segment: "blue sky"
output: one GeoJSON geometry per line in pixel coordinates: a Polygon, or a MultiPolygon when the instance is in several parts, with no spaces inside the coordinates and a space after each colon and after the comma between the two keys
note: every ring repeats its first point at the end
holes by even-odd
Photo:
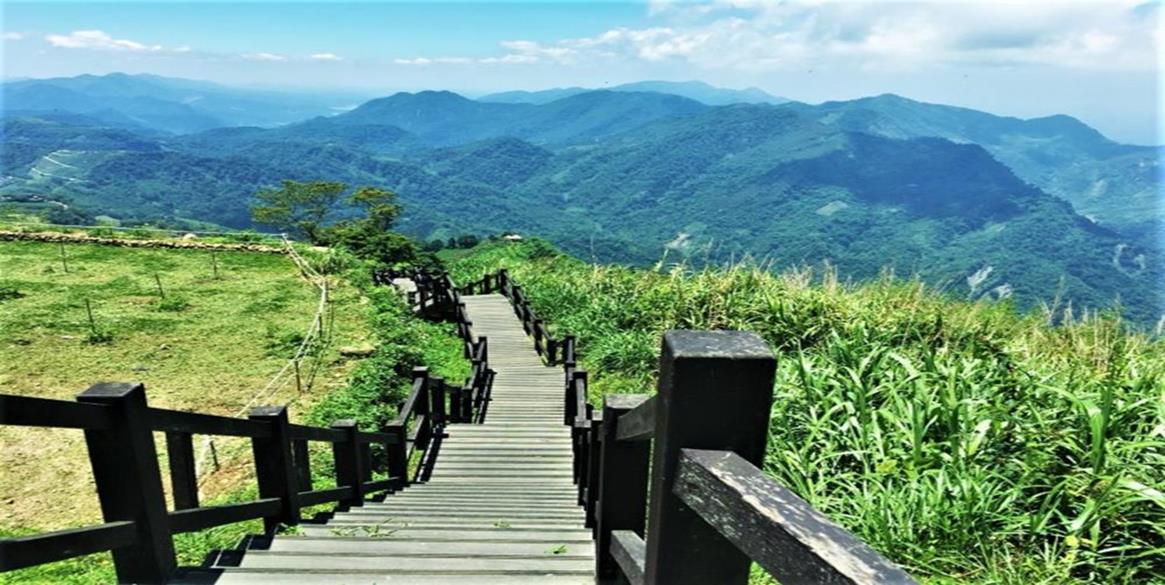
{"type": "Polygon", "coordinates": [[[50,2],[3,2],[3,76],[44,77],[122,71],[211,80],[230,84],[356,92],[371,96],[399,90],[450,89],[467,93],[577,85],[593,87],[646,79],[698,80],[729,87],[759,87],[777,95],[813,102],[890,92],[925,100],[1026,117],[1065,113],[1081,118],[1117,140],[1160,144],[1160,85],[1161,3],[1137,0],[928,2],[715,0],[706,2],[310,2],[50,2]]]}

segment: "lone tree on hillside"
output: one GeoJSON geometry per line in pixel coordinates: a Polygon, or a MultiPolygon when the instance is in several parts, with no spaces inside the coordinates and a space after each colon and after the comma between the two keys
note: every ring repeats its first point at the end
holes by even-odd
{"type": "Polygon", "coordinates": [[[347,185],[339,182],[315,181],[303,183],[284,179],[279,189],[265,189],[256,194],[256,204],[251,207],[253,222],[274,227],[304,236],[315,245],[324,243],[324,222],[336,206],[347,189],[347,185]]]}
{"type": "Polygon", "coordinates": [[[253,220],[257,223],[280,228],[304,236],[313,244],[346,247],[358,256],[383,263],[410,262],[415,260],[417,249],[410,239],[391,231],[401,211],[396,194],[390,190],[367,186],[357,187],[345,198],[350,189],[345,183],[318,181],[302,183],[285,179],[280,189],[265,189],[256,195],[257,203],[251,208],[253,220]],[[330,221],[335,214],[348,215],[347,219],[330,221]]]}

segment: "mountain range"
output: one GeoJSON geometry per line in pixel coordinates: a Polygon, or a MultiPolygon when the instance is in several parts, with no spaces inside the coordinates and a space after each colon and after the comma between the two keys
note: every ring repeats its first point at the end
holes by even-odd
{"type": "MultiPolygon", "coordinates": [[[[788,99],[772,95],[758,88],[752,87],[740,90],[721,88],[697,81],[680,82],[668,81],[643,81],[596,89],[623,92],[654,92],[680,96],[713,106],[740,103],[762,103],[777,104],[789,102],[788,99]]],[[[510,91],[490,94],[479,97],[478,101],[490,102],[542,104],[596,90],[579,87],[569,87],[535,91],[510,91]]]]}
{"type": "Polygon", "coordinates": [[[618,88],[551,96],[469,99],[451,92],[400,93],[368,101],[350,111],[271,127],[228,125],[181,134],[138,116],[129,125],[108,112],[129,109],[116,96],[103,99],[104,108],[5,111],[2,197],[35,194],[81,209],[124,219],[197,220],[235,227],[249,227],[248,206],[254,191],[283,179],[327,179],[394,188],[407,206],[402,228],[422,238],[511,230],[545,236],[579,256],[648,265],[662,259],[700,264],[748,256],[780,266],[831,262],[847,278],[873,278],[888,266],[969,298],[1009,299],[1024,308],[1059,297],[1089,308],[1109,307],[1117,297],[1129,318],[1151,325],[1165,313],[1161,243],[1160,148],[1117,144],[1066,115],[1024,120],[887,95],[814,105],[795,102],[711,104],[672,93],[618,88]]]}
{"type": "Polygon", "coordinates": [[[314,116],[329,115],[354,106],[367,96],[335,93],[305,94],[237,88],[208,82],[171,78],[153,75],[132,75],[115,73],[102,76],[86,75],[64,78],[28,79],[0,84],[0,96],[5,114],[62,112],[86,114],[110,126],[146,131],[152,130],[169,133],[188,133],[226,126],[274,126],[300,121],[314,116]]]}

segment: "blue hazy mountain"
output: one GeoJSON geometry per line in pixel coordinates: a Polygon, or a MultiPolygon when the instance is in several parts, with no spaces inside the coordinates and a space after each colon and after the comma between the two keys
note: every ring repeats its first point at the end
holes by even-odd
{"type": "MultiPolygon", "coordinates": [[[[754,87],[741,90],[721,88],[697,81],[678,82],[670,81],[642,81],[601,88],[606,91],[627,92],[653,92],[680,96],[708,105],[728,105],[738,103],[763,103],[776,104],[790,101],[754,87]]],[[[578,87],[570,87],[533,91],[511,91],[490,94],[477,98],[481,101],[500,103],[514,103],[543,104],[595,90],[578,87]]]]}
{"type": "Polygon", "coordinates": [[[116,124],[132,123],[173,133],[187,133],[225,126],[274,126],[303,120],[310,117],[331,114],[357,103],[354,96],[325,94],[313,95],[237,88],[212,83],[147,75],[113,73],[105,76],[85,75],[65,78],[32,79],[2,83],[0,90],[5,112],[64,112],[86,114],[116,124]]]}

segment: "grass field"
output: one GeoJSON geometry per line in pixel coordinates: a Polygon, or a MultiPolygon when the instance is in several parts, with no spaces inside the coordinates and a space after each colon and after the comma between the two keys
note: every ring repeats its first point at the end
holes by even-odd
{"type": "MultiPolygon", "coordinates": [[[[0,365],[0,393],[69,400],[97,381],[143,381],[152,406],[236,416],[294,353],[315,312],[319,293],[283,255],[193,251],[138,249],[84,245],[65,245],[67,273],[56,245],[0,241],[0,365]],[[84,302],[88,301],[93,315],[92,326],[84,302]],[[165,299],[157,291],[160,280],[165,299]]],[[[100,517],[80,431],[0,427],[0,495],[0,530],[11,533],[63,528],[97,522],[100,517]]],[[[293,379],[260,400],[265,404],[290,403],[293,420],[303,417],[320,397],[344,385],[352,363],[338,358],[337,347],[370,341],[367,321],[356,288],[336,279],[332,293],[334,318],[332,343],[322,353],[314,385],[299,393],[293,379]]],[[[249,464],[235,463],[232,454],[247,451],[247,445],[218,441],[220,469],[203,478],[204,499],[234,490],[250,476],[249,464]]]]}
{"type": "Polygon", "coordinates": [[[593,266],[560,254],[542,242],[488,244],[453,263],[454,278],[463,283],[505,266],[553,331],[577,335],[581,365],[589,371],[595,403],[603,393],[654,391],[660,336],[667,329],[738,329],[759,332],[777,351],[778,366],[765,471],[927,583],[1165,583],[1165,342],[1126,329],[1119,321],[1104,317],[1072,318],[1057,314],[1065,323],[1053,328],[1049,314],[1018,315],[1006,304],[967,303],[946,298],[913,281],[887,278],[859,285],[842,285],[829,272],[802,270],[778,275],[748,264],[727,268],[634,270],[612,266],[593,266]]]}

